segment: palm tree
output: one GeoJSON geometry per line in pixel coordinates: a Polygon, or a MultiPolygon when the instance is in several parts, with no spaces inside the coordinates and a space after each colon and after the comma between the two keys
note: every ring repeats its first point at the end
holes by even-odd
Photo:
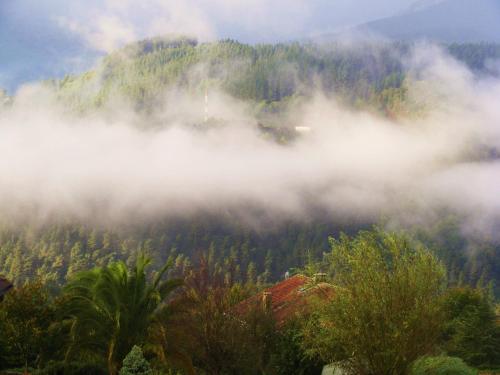
{"type": "Polygon", "coordinates": [[[137,260],[136,264],[130,271],[123,262],[114,263],[108,266],[78,273],[69,283],[65,289],[67,300],[65,311],[65,315],[69,320],[71,325],[70,332],[71,343],[67,353],[67,359],[77,354],[90,357],[106,358],[106,363],[110,375],[116,375],[122,361],[135,344],[141,345],[146,341],[149,330],[157,320],[169,308],[166,300],[170,293],[183,284],[181,279],[170,279],[162,282],[162,277],[171,266],[170,262],[164,265],[150,284],[147,279],[145,271],[151,260],[141,254],[137,260]]]}

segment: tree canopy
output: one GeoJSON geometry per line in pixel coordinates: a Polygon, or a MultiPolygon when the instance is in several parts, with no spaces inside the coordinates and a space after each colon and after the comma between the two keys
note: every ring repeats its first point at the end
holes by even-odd
{"type": "Polygon", "coordinates": [[[356,373],[369,374],[404,374],[413,361],[431,351],[437,343],[443,320],[441,299],[445,289],[445,269],[430,251],[404,234],[389,233],[376,229],[372,231],[361,231],[354,239],[343,234],[339,240],[331,239],[331,252],[327,254],[326,261],[332,281],[337,288],[335,297],[330,303],[321,304],[306,330],[306,343],[311,353],[319,355],[329,362],[343,362],[345,367],[354,369],[356,373]]]}

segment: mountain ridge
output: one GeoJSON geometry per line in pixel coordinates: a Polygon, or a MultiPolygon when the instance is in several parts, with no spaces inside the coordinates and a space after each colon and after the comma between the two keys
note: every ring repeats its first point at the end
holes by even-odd
{"type": "Polygon", "coordinates": [[[427,39],[442,42],[500,42],[500,25],[498,21],[500,17],[500,2],[496,0],[442,0],[440,1],[417,1],[406,12],[390,17],[377,20],[357,26],[353,31],[357,33],[380,36],[387,39],[402,40],[427,39]]]}

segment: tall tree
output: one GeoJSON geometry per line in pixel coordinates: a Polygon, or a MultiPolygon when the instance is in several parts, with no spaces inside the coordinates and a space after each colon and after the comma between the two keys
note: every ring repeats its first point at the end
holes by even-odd
{"type": "Polygon", "coordinates": [[[213,375],[232,374],[251,375],[269,373],[267,368],[275,334],[274,320],[270,314],[262,308],[262,303],[249,307],[248,311],[239,311],[237,304],[254,293],[253,286],[232,283],[234,267],[231,263],[227,269],[212,269],[208,263],[206,257],[202,257],[195,268],[186,275],[186,287],[177,302],[184,311],[175,327],[184,338],[183,343],[187,347],[183,349],[190,354],[194,367],[201,373],[213,375]]]}
{"type": "Polygon", "coordinates": [[[432,350],[438,339],[442,322],[441,296],[445,288],[445,269],[428,250],[404,235],[389,233],[376,229],[372,231],[362,231],[354,238],[350,238],[346,235],[341,235],[340,240],[331,240],[332,251],[327,256],[332,280],[337,287],[335,297],[331,302],[323,303],[306,328],[306,343],[311,353],[318,354],[327,362],[344,361],[345,365],[360,374],[403,374],[414,360],[432,350]]]}
{"type": "Polygon", "coordinates": [[[84,355],[95,355],[106,358],[108,370],[111,375],[117,374],[122,361],[135,344],[141,344],[146,340],[149,330],[163,310],[168,307],[167,299],[170,293],[183,283],[178,279],[161,280],[163,276],[172,264],[168,263],[164,265],[152,282],[147,282],[146,269],[151,261],[143,255],[138,257],[136,264],[130,271],[123,262],[114,263],[108,266],[79,273],[69,283],[65,289],[67,301],[65,312],[66,316],[71,322],[71,344],[68,350],[67,356],[84,355]]]}
{"type": "Polygon", "coordinates": [[[497,323],[494,308],[488,297],[484,291],[473,289],[469,287],[462,287],[449,290],[446,296],[444,305],[446,316],[446,323],[444,332],[445,348],[450,355],[457,356],[461,358],[470,365],[481,368],[491,368],[500,366],[500,328],[497,323]]]}
{"type": "Polygon", "coordinates": [[[49,326],[54,319],[54,306],[51,302],[48,292],[42,283],[37,281],[25,284],[24,286],[14,289],[7,294],[4,301],[0,305],[0,349],[3,345],[3,350],[0,354],[0,369],[5,365],[16,367],[23,367],[34,366],[40,363],[48,344],[48,336],[49,326]]]}

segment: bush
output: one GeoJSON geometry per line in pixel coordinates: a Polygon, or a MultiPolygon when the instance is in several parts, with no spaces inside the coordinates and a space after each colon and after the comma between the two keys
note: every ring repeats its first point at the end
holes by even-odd
{"type": "Polygon", "coordinates": [[[445,350],[450,355],[462,358],[467,364],[479,368],[490,368],[500,366],[500,327],[497,326],[495,310],[493,305],[486,295],[480,290],[465,287],[453,289],[448,292],[445,301],[445,310],[447,323],[444,332],[445,350]]]}
{"type": "Polygon", "coordinates": [[[377,228],[372,231],[361,231],[354,239],[342,234],[340,240],[331,240],[332,250],[325,259],[335,286],[335,298],[321,302],[304,329],[304,345],[308,353],[318,356],[327,363],[343,362],[357,374],[404,374],[414,361],[434,350],[442,328],[443,320],[441,296],[445,288],[445,272],[443,266],[430,251],[403,234],[384,232],[377,228]]]}
{"type": "Polygon", "coordinates": [[[277,334],[275,346],[271,358],[271,367],[274,375],[284,375],[293,374],[298,375],[321,374],[324,364],[319,358],[308,356],[301,344],[303,340],[302,329],[302,322],[298,318],[287,323],[277,334]]]}
{"type": "Polygon", "coordinates": [[[50,340],[49,327],[54,318],[54,306],[45,285],[37,280],[11,290],[0,305],[0,350],[0,368],[29,367],[36,367],[38,359],[49,351],[48,346],[50,340]]]}
{"type": "Polygon", "coordinates": [[[149,364],[144,357],[141,348],[135,345],[130,352],[123,361],[123,366],[120,371],[119,375],[152,375],[153,373],[151,368],[149,364]]]}
{"type": "Polygon", "coordinates": [[[460,358],[443,356],[439,356],[437,357],[425,357],[417,360],[413,365],[411,371],[411,375],[477,375],[477,371],[467,366],[460,358]]]}

